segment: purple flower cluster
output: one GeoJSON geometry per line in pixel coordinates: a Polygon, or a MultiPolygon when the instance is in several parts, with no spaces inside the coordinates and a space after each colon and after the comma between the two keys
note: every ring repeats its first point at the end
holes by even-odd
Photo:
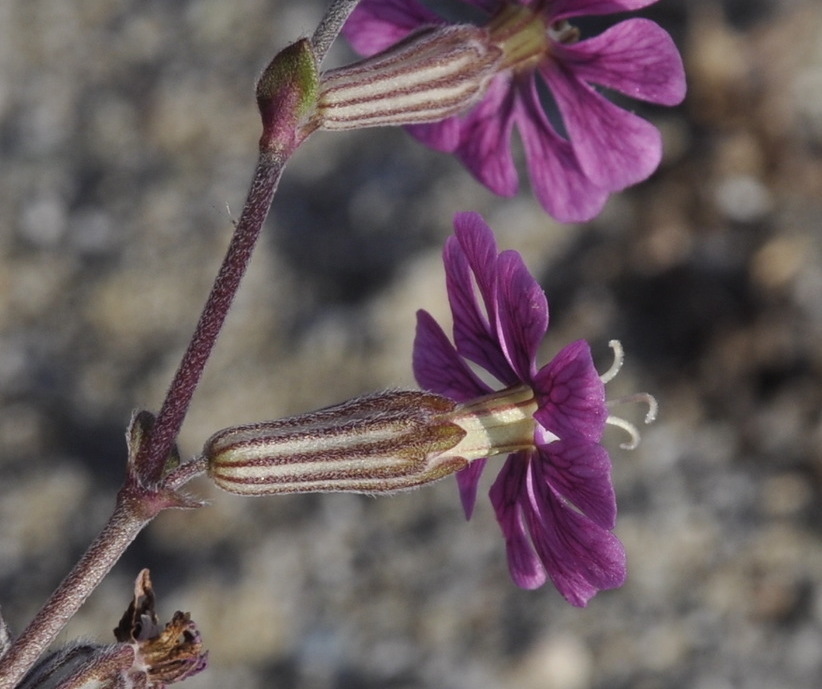
{"type": "MultiPolygon", "coordinates": [[[[582,40],[570,20],[638,9],[653,4],[657,0],[461,0],[486,15],[490,42],[503,50],[504,60],[481,100],[467,112],[433,123],[413,125],[407,129],[419,140],[433,149],[454,154],[484,186],[502,196],[516,195],[519,181],[510,144],[514,127],[519,131],[534,193],[547,212],[563,222],[590,220],[601,210],[609,194],[646,179],[657,167],[661,158],[661,133],[649,122],[607,100],[594,85],[654,104],[675,105],[685,97],[685,79],[681,58],[670,36],[654,22],[640,18],[624,20],[596,36],[582,40]],[[540,81],[547,87],[555,103],[556,115],[550,118],[540,95],[540,81]]],[[[358,53],[372,56],[422,28],[443,25],[447,22],[416,0],[362,0],[343,31],[358,53]]]]}
{"type": "MultiPolygon", "coordinates": [[[[548,326],[548,307],[545,295],[516,251],[498,253],[492,231],[477,213],[461,213],[455,218],[455,235],[448,239],[444,253],[448,297],[453,316],[453,345],[437,323],[426,311],[419,311],[413,363],[417,382],[425,388],[464,403],[501,389],[529,386],[535,399],[534,430],[531,446],[509,454],[490,491],[490,497],[505,538],[510,571],[515,583],[524,588],[537,588],[549,578],[563,595],[573,605],[584,606],[597,591],[621,586],[626,575],[624,549],[612,532],[615,524],[616,506],[608,453],[599,443],[607,417],[604,384],[595,370],[587,343],[579,340],[565,347],[547,364],[538,369],[535,358],[548,326]],[[500,382],[498,388],[491,387],[472,370],[471,364],[479,366],[500,382]]],[[[469,519],[474,507],[480,477],[488,458],[475,460],[457,475],[463,507],[469,519]]]]}

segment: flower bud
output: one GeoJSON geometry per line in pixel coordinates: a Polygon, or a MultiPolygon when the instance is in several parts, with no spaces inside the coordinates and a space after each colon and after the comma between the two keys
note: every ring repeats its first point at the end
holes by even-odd
{"type": "Polygon", "coordinates": [[[465,431],[448,420],[448,414],[456,407],[454,402],[438,395],[416,391],[388,391],[358,398],[318,411],[284,419],[228,428],[217,433],[206,442],[203,453],[208,465],[208,473],[217,485],[230,492],[246,495],[261,495],[282,493],[347,491],[371,493],[393,492],[436,480],[467,466],[467,460],[449,452],[465,435],[465,431]]]}
{"type": "Polygon", "coordinates": [[[475,26],[460,25],[421,30],[383,52],[348,66],[325,73],[321,78],[318,112],[321,128],[329,130],[343,130],[375,126],[412,124],[438,121],[466,110],[483,95],[502,58],[502,50],[490,43],[487,30],[475,26]]]}
{"type": "Polygon", "coordinates": [[[309,40],[303,39],[286,48],[273,58],[260,77],[256,86],[256,97],[263,124],[263,133],[260,140],[260,150],[272,153],[290,153],[313,130],[313,126],[305,126],[316,104],[318,83],[318,68],[309,40]]]}

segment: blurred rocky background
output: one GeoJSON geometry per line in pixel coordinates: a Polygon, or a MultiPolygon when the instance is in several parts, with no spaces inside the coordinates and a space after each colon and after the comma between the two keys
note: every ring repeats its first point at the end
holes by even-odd
{"type": "MultiPolygon", "coordinates": [[[[374,389],[413,385],[410,364],[415,309],[422,307],[448,320],[439,253],[455,210],[483,212],[505,247],[520,249],[548,292],[553,321],[544,357],[576,338],[589,338],[602,368],[609,366],[608,339],[621,338],[628,356],[624,371],[609,387],[611,397],[642,389],[656,393],[662,410],[635,453],[617,449],[624,437],[608,432],[631,578],[623,589],[599,594],[585,610],[570,608],[552,588],[521,592],[509,581],[502,539],[486,499],[470,523],[463,520],[453,479],[393,499],[338,495],[241,500],[196,481],[191,490],[212,501],[204,510],[162,514],[142,535],[60,638],[110,639],[140,567],[151,568],[162,615],[190,609],[210,649],[211,669],[186,684],[190,689],[280,687],[291,689],[724,689],[822,686],[822,4],[815,0],[664,0],[643,12],[672,32],[687,61],[689,99],[673,111],[633,105],[665,132],[666,160],[651,181],[613,198],[600,218],[585,226],[560,226],[543,214],[526,189],[512,201],[493,198],[448,157],[423,150],[399,129],[315,136],[290,163],[260,246],[179,441],[188,456],[220,427],[313,409],[374,389]]],[[[134,407],[156,409],[184,347],[242,204],[253,166],[259,129],[252,88],[255,77],[275,51],[314,28],[325,4],[316,0],[133,0],[6,0],[0,4],[0,606],[18,632],[104,523],[123,475],[125,426],[134,407]]],[[[341,45],[329,63],[350,59],[341,45]]],[[[642,409],[623,410],[639,422],[642,409]]]]}

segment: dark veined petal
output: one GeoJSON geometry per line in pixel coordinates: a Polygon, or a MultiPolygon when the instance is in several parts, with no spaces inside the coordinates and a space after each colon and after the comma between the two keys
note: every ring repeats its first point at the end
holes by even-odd
{"type": "Polygon", "coordinates": [[[342,33],[358,53],[367,57],[375,54],[395,44],[422,26],[445,23],[440,17],[416,0],[361,0],[343,27],[342,33]]]}
{"type": "Polygon", "coordinates": [[[511,76],[507,73],[501,73],[494,77],[481,101],[460,118],[460,142],[454,153],[476,179],[494,193],[506,197],[514,196],[518,190],[518,177],[511,150],[511,135],[514,122],[515,94],[511,87],[511,76]]]}
{"type": "Polygon", "coordinates": [[[418,384],[423,388],[446,396],[458,402],[463,402],[491,392],[490,388],[482,382],[477,377],[460,357],[434,318],[423,309],[417,312],[417,325],[413,351],[413,371],[418,384]]]}
{"type": "Polygon", "coordinates": [[[455,235],[447,240],[444,255],[447,290],[453,317],[454,342],[460,355],[486,369],[506,385],[514,384],[518,379],[505,358],[496,333],[496,319],[495,292],[497,249],[493,233],[478,213],[460,213],[455,216],[455,235]],[[478,290],[482,304],[476,299],[478,290]]]}
{"type": "Polygon", "coordinates": [[[581,440],[575,439],[567,441],[556,441],[538,448],[542,476],[561,497],[568,501],[598,526],[607,529],[614,529],[617,511],[615,494],[611,476],[611,462],[607,452],[601,445],[581,440]]]}
{"type": "Polygon", "coordinates": [[[608,191],[590,180],[581,169],[570,144],[556,133],[546,117],[536,92],[535,83],[533,79],[520,90],[521,104],[517,111],[516,122],[523,142],[532,189],[543,208],[553,217],[563,222],[580,222],[590,220],[600,212],[608,196],[608,191]]]}
{"type": "Polygon", "coordinates": [[[573,605],[584,606],[599,590],[615,588],[623,584],[626,576],[625,555],[623,546],[615,536],[569,506],[555,493],[542,473],[544,462],[531,461],[526,481],[527,489],[527,500],[521,501],[524,519],[535,549],[552,582],[564,597],[573,605]]]}
{"type": "Polygon", "coordinates": [[[490,491],[490,498],[505,539],[510,574],[517,585],[527,589],[538,588],[549,577],[562,595],[573,605],[583,606],[600,590],[618,587],[624,582],[626,573],[624,549],[618,539],[609,531],[567,505],[552,489],[543,473],[547,465],[543,459],[525,451],[510,455],[490,491]]]}
{"type": "Polygon", "coordinates": [[[634,98],[664,105],[676,105],[683,100],[686,90],[686,81],[682,59],[670,35],[655,23],[645,19],[630,19],[615,25],[598,36],[575,44],[554,46],[555,55],[564,64],[570,67],[579,79],[615,90],[634,98]]]}
{"type": "Polygon", "coordinates": [[[493,232],[479,213],[473,212],[456,213],[454,219],[454,236],[466,258],[491,321],[495,318],[494,306],[495,296],[494,290],[496,281],[496,263],[498,252],[496,241],[493,232]]]}
{"type": "Polygon", "coordinates": [[[612,14],[640,9],[653,4],[659,0],[553,0],[550,4],[550,16],[552,21],[557,21],[574,17],[612,14]]]}
{"type": "Polygon", "coordinates": [[[581,339],[565,347],[550,362],[537,372],[532,381],[539,407],[534,416],[541,425],[560,439],[567,440],[578,438],[593,442],[600,440],[608,413],[605,402],[605,389],[592,361],[589,344],[581,339]]]}
{"type": "Polygon", "coordinates": [[[467,468],[457,472],[456,476],[461,502],[466,519],[471,519],[475,505],[480,477],[487,462],[487,458],[482,458],[477,460],[472,461],[467,468]]]}
{"type": "Polygon", "coordinates": [[[521,381],[529,381],[535,372],[535,361],[538,348],[548,328],[548,303],[543,291],[526,267],[520,254],[514,251],[506,251],[500,254],[497,263],[497,336],[509,363],[521,381]]]}
{"type": "Polygon", "coordinates": [[[526,528],[523,512],[523,506],[528,504],[526,482],[530,453],[519,452],[509,456],[491,488],[489,495],[505,540],[509,571],[516,585],[525,589],[535,589],[544,584],[547,578],[545,569],[532,544],[526,528]]]}
{"type": "Polygon", "coordinates": [[[404,129],[422,144],[434,150],[446,153],[452,153],[459,144],[462,130],[461,115],[456,115],[438,122],[413,125],[407,125],[404,129]]]}
{"type": "Polygon", "coordinates": [[[576,157],[583,171],[592,182],[610,191],[617,191],[647,178],[657,167],[661,159],[662,145],[660,133],[651,123],[613,104],[576,76],[573,68],[556,63],[541,66],[540,72],[547,82],[555,98],[576,157]]]}

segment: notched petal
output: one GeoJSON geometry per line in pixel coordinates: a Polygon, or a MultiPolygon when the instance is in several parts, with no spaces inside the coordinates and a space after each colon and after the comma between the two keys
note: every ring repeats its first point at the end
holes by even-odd
{"type": "Polygon", "coordinates": [[[520,380],[529,381],[532,375],[536,354],[548,327],[548,305],[544,292],[528,270],[518,252],[506,251],[499,256],[498,264],[497,301],[498,305],[497,336],[508,361],[520,380]]]}
{"type": "Polygon", "coordinates": [[[611,462],[606,449],[596,443],[575,440],[571,441],[557,441],[538,448],[543,460],[540,464],[542,477],[556,492],[599,526],[606,529],[614,529],[617,511],[615,494],[611,476],[611,462]]]}
{"type": "Polygon", "coordinates": [[[512,155],[511,140],[516,102],[509,73],[500,73],[491,81],[482,100],[460,119],[460,141],[454,153],[476,179],[494,193],[504,197],[511,197],[518,192],[518,176],[512,155]]]}
{"type": "Polygon", "coordinates": [[[570,143],[555,132],[545,115],[541,105],[532,79],[527,90],[522,89],[522,105],[517,117],[517,124],[523,143],[532,189],[543,208],[553,217],[562,222],[581,222],[590,220],[601,211],[608,196],[608,191],[590,180],[581,168],[570,143]]]}
{"type": "Polygon", "coordinates": [[[535,418],[541,425],[560,439],[567,440],[578,438],[596,443],[601,437],[608,414],[605,396],[605,388],[594,366],[588,344],[581,340],[567,346],[556,355],[553,360],[537,373],[533,382],[539,405],[535,418]]]}
{"type": "Polygon", "coordinates": [[[610,102],[577,76],[573,69],[549,68],[541,71],[554,94],[575,155],[586,176],[595,184],[609,191],[618,191],[647,178],[658,167],[662,153],[661,134],[652,124],[610,102]]]}
{"type": "Polygon", "coordinates": [[[624,582],[626,575],[624,547],[609,530],[604,529],[560,500],[540,476],[530,476],[531,499],[524,509],[524,517],[536,551],[556,588],[572,605],[583,607],[598,591],[620,587],[624,582]]]}
{"type": "Polygon", "coordinates": [[[558,57],[566,64],[570,65],[578,78],[618,91],[633,98],[668,106],[679,104],[685,96],[686,82],[682,59],[676,46],[668,33],[655,23],[646,19],[631,19],[616,25],[597,36],[569,46],[559,45],[555,48],[558,57]]]}
{"type": "Polygon", "coordinates": [[[517,377],[506,360],[497,337],[496,328],[497,308],[496,304],[497,260],[497,250],[493,234],[480,215],[475,213],[459,213],[455,219],[455,235],[447,240],[444,255],[447,291],[453,318],[453,333],[457,352],[463,357],[482,367],[506,385],[517,383],[517,377]]]}
{"type": "Polygon", "coordinates": [[[417,314],[417,326],[413,350],[413,371],[418,384],[425,389],[444,395],[461,402],[489,393],[490,389],[480,381],[460,357],[434,318],[421,309],[417,314]]]}
{"type": "Polygon", "coordinates": [[[528,455],[524,453],[517,453],[509,457],[491,488],[489,495],[505,540],[509,571],[516,585],[524,589],[535,589],[543,585],[547,579],[547,573],[540,558],[532,545],[531,538],[527,531],[523,513],[523,506],[528,504],[528,492],[525,484],[528,467],[528,455]]]}

